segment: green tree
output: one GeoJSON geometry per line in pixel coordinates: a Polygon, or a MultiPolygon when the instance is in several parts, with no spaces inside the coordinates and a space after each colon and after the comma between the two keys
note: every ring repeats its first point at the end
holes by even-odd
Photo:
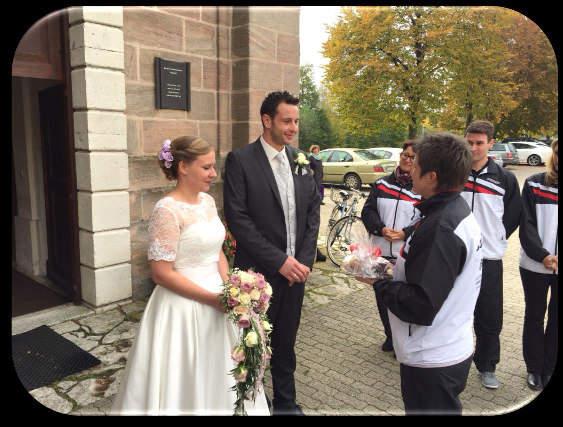
{"type": "Polygon", "coordinates": [[[557,63],[553,49],[547,37],[535,23],[526,17],[516,12],[510,12],[511,21],[509,26],[504,33],[506,45],[514,53],[508,64],[513,71],[513,78],[516,87],[515,96],[516,104],[514,108],[501,116],[497,128],[498,136],[518,136],[523,135],[536,136],[557,134],[558,95],[557,82],[557,63]]]}
{"type": "Polygon", "coordinates": [[[446,69],[447,85],[444,94],[444,107],[435,120],[439,126],[461,132],[475,119],[484,119],[495,123],[505,114],[516,106],[514,98],[516,87],[513,81],[513,71],[509,65],[514,53],[507,48],[503,35],[507,31],[510,18],[503,9],[486,7],[458,8],[453,10],[455,17],[452,29],[452,36],[447,43],[445,52],[451,58],[446,69]]]}
{"type": "Polygon", "coordinates": [[[408,127],[408,138],[416,137],[422,118],[439,108],[440,95],[443,91],[444,71],[446,58],[443,52],[450,30],[450,19],[451,13],[448,9],[427,7],[352,7],[343,9],[342,19],[330,29],[329,38],[323,46],[324,55],[329,58],[326,74],[326,83],[336,110],[346,128],[358,135],[375,132],[382,128],[408,127]]]}
{"type": "Polygon", "coordinates": [[[536,25],[524,16],[508,9],[496,7],[352,7],[344,8],[339,21],[329,30],[330,34],[322,49],[329,60],[324,81],[328,91],[328,97],[338,123],[343,143],[350,143],[352,137],[356,137],[359,145],[365,138],[398,133],[403,128],[410,139],[428,128],[461,132],[473,119],[487,119],[496,124],[498,136],[519,134],[552,135],[557,132],[557,66],[554,53],[546,37],[536,25]],[[423,128],[423,120],[429,121],[423,128]]]}
{"type": "Polygon", "coordinates": [[[307,150],[311,144],[319,145],[321,149],[331,147],[335,138],[332,127],[325,110],[321,105],[319,92],[312,77],[312,65],[305,65],[300,68],[300,118],[299,143],[302,149],[307,150]]]}

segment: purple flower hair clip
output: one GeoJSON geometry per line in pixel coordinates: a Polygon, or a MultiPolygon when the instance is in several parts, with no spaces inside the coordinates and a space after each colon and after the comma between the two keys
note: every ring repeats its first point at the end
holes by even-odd
{"type": "Polygon", "coordinates": [[[163,144],[158,156],[159,160],[164,160],[164,164],[166,168],[170,168],[172,166],[172,162],[174,158],[170,150],[171,143],[171,139],[167,139],[165,140],[164,140],[163,144]]]}

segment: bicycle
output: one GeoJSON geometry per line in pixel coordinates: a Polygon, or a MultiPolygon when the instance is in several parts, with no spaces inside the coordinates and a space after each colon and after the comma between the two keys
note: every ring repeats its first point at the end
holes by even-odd
{"type": "Polygon", "coordinates": [[[350,253],[349,246],[352,242],[352,239],[356,232],[365,232],[365,227],[362,220],[357,214],[359,200],[368,196],[358,190],[352,190],[353,194],[348,196],[343,202],[346,208],[345,215],[338,219],[330,226],[326,244],[327,250],[327,254],[332,263],[339,268],[344,257],[350,253]],[[351,196],[351,201],[348,207],[348,201],[351,196]]]}
{"type": "Polygon", "coordinates": [[[337,220],[347,215],[349,212],[351,205],[348,204],[348,200],[352,197],[352,193],[345,190],[340,189],[336,193],[332,187],[330,196],[331,200],[335,203],[335,205],[331,212],[328,222],[328,230],[332,227],[337,220]],[[338,195],[340,197],[335,197],[338,195]]]}

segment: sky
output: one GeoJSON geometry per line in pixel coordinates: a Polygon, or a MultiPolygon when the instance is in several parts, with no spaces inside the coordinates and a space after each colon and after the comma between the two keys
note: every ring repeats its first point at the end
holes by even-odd
{"type": "Polygon", "coordinates": [[[328,59],[323,56],[321,52],[323,42],[327,40],[328,34],[325,27],[325,23],[331,25],[335,23],[338,17],[340,10],[340,6],[301,6],[300,17],[300,65],[313,64],[313,78],[318,87],[323,76],[323,70],[320,66],[328,63],[328,59]]]}

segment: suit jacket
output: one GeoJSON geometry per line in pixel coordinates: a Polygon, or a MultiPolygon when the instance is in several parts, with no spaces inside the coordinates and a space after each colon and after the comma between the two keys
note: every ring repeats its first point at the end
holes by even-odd
{"type": "MultiPolygon", "coordinates": [[[[224,211],[227,224],[237,242],[234,266],[245,270],[252,267],[270,278],[285,279],[278,271],[287,258],[286,250],[287,240],[284,215],[281,200],[273,172],[259,138],[253,143],[229,153],[225,164],[224,187],[224,211]]],[[[312,174],[300,175],[292,174],[295,192],[296,212],[296,229],[295,258],[303,264],[311,268],[315,260],[317,239],[320,221],[320,197],[312,174]]],[[[296,166],[294,159],[298,151],[292,147],[286,147],[288,159],[293,173],[296,166]]]]}

